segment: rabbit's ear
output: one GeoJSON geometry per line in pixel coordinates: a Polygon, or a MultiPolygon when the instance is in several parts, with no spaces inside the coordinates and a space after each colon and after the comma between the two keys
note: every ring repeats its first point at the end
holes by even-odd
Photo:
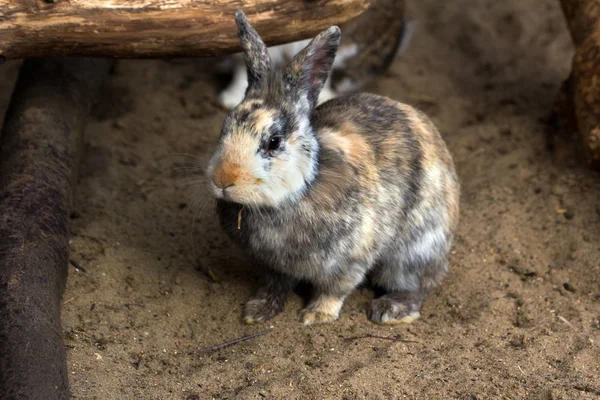
{"type": "Polygon", "coordinates": [[[316,107],[319,95],[330,73],[341,38],[341,31],[337,26],[333,26],[318,35],[301,51],[296,55],[286,70],[284,77],[285,83],[293,100],[298,102],[298,104],[306,103],[309,112],[316,107]]]}
{"type": "Polygon", "coordinates": [[[251,91],[260,90],[263,85],[267,84],[267,80],[271,70],[271,60],[267,47],[257,32],[249,23],[244,13],[241,10],[236,12],[235,17],[244,60],[247,68],[248,82],[247,94],[251,91]]]}

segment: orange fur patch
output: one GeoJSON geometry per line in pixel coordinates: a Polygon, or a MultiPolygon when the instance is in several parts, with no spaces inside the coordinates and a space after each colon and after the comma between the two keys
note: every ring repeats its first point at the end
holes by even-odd
{"type": "Polygon", "coordinates": [[[215,182],[219,187],[223,188],[237,183],[239,179],[242,174],[241,167],[239,163],[232,163],[224,162],[219,165],[215,170],[214,177],[215,182]]]}
{"type": "Polygon", "coordinates": [[[348,162],[364,172],[358,177],[364,185],[375,184],[379,181],[379,175],[377,167],[375,163],[373,151],[371,147],[363,136],[359,134],[358,126],[350,122],[344,122],[341,126],[339,130],[324,130],[320,134],[323,141],[328,147],[341,151],[348,162]]]}
{"type": "Polygon", "coordinates": [[[323,129],[318,133],[323,147],[330,149],[345,159],[348,164],[342,163],[334,170],[320,170],[321,177],[312,196],[312,201],[327,207],[332,207],[346,187],[353,185],[375,188],[379,183],[379,174],[375,164],[373,151],[363,136],[359,134],[358,126],[350,122],[344,122],[339,129],[323,129]],[[360,175],[354,172],[352,167],[361,170],[360,175]]]}
{"type": "Polygon", "coordinates": [[[250,160],[257,145],[256,139],[249,135],[241,132],[234,132],[234,134],[227,138],[224,143],[226,150],[217,164],[213,174],[213,178],[219,187],[225,187],[234,184],[254,182],[254,178],[249,169],[250,167],[244,164],[244,160],[250,160]]]}
{"type": "Polygon", "coordinates": [[[262,110],[258,109],[253,115],[255,122],[255,129],[259,132],[273,124],[274,120],[274,112],[270,110],[262,110]]]}

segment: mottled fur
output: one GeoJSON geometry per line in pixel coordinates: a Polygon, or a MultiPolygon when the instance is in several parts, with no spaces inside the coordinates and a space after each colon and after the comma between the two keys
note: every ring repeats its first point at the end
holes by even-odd
{"type": "MultiPolygon", "coordinates": [[[[333,27],[319,34],[291,63],[283,74],[268,71],[268,62],[251,61],[247,67],[267,69],[253,72],[252,76],[265,76],[248,90],[245,100],[226,117],[218,146],[207,171],[217,202],[218,215],[225,231],[252,259],[260,272],[261,288],[245,307],[245,320],[249,323],[266,320],[280,312],[288,295],[299,282],[309,282],[314,288],[313,298],[302,312],[304,324],[333,321],[337,318],[345,298],[367,277],[385,293],[371,302],[369,318],[378,323],[410,322],[418,317],[421,305],[427,293],[440,283],[447,270],[448,256],[458,221],[459,205],[459,185],[451,157],[438,131],[424,114],[406,105],[377,95],[359,94],[337,98],[316,108],[316,100],[331,67],[340,38],[340,29],[333,27]],[[271,139],[281,137],[281,145],[275,151],[267,150],[271,139]],[[238,217],[242,209],[241,225],[238,230],[238,217]]],[[[242,13],[237,13],[241,39],[254,43],[246,57],[264,57],[262,39],[249,26],[242,13]]]]}

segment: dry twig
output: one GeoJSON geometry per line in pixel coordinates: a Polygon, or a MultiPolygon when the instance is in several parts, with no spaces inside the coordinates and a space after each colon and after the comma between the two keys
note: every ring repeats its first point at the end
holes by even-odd
{"type": "Polygon", "coordinates": [[[272,328],[266,330],[247,336],[236,339],[228,342],[199,350],[197,353],[198,354],[206,352],[217,351],[226,347],[261,336],[271,332],[274,329],[272,328]]]}
{"type": "Polygon", "coordinates": [[[399,334],[393,337],[388,337],[369,334],[354,337],[344,338],[344,341],[351,341],[359,339],[370,338],[386,340],[395,341],[393,342],[415,343],[420,343],[417,341],[409,340],[401,338],[399,334]]]}

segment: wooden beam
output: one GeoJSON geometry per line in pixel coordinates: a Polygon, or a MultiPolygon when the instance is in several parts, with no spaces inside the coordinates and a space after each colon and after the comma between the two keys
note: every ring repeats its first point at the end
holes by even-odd
{"type": "Polygon", "coordinates": [[[241,8],[269,46],[308,38],[331,25],[339,25],[361,14],[375,0],[25,0],[5,0],[0,7],[0,57],[7,59],[60,55],[97,57],[142,58],[206,56],[216,56],[238,51],[239,45],[234,18],[234,12],[241,8]]]}

